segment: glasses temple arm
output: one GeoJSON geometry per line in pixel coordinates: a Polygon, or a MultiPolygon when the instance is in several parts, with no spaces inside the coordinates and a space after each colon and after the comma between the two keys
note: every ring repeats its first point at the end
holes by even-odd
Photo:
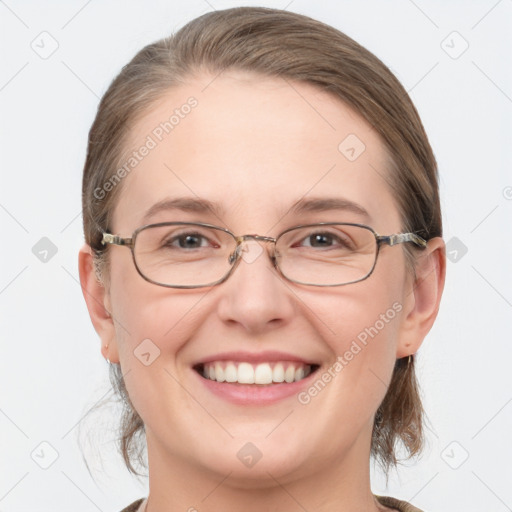
{"type": "Polygon", "coordinates": [[[108,233],[103,233],[103,236],[101,242],[102,245],[109,244],[120,245],[124,245],[131,246],[132,244],[132,238],[123,238],[117,235],[113,235],[108,233]]]}
{"type": "Polygon", "coordinates": [[[387,236],[377,236],[377,239],[379,242],[389,244],[387,245],[392,246],[403,243],[411,242],[420,247],[425,248],[427,245],[427,241],[418,235],[414,233],[402,233],[400,234],[395,234],[387,236]]]}

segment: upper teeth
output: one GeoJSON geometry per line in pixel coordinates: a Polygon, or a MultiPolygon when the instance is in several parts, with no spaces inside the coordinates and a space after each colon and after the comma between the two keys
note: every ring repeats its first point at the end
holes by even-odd
{"type": "Polygon", "coordinates": [[[286,382],[289,383],[303,379],[310,374],[312,366],[296,362],[292,363],[281,362],[275,363],[262,363],[255,365],[245,362],[222,362],[217,362],[205,363],[203,367],[203,376],[208,379],[222,382],[248,384],[266,384],[286,382]]]}

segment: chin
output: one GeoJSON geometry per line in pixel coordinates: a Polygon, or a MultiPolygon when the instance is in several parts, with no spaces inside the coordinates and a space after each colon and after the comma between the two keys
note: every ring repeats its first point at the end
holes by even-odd
{"type": "Polygon", "coordinates": [[[303,473],[308,473],[312,470],[307,463],[306,456],[303,443],[275,443],[258,439],[244,441],[234,440],[227,444],[223,444],[218,454],[210,451],[207,458],[202,457],[201,465],[225,477],[229,475],[227,479],[235,487],[245,489],[257,489],[276,485],[276,480],[280,482],[287,480],[292,476],[296,477],[303,473]]]}

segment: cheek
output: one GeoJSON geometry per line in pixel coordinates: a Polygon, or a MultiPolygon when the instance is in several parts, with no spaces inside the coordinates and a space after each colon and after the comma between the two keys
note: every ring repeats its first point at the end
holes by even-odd
{"type": "Polygon", "coordinates": [[[334,335],[331,346],[336,355],[336,361],[342,364],[344,377],[352,382],[352,385],[359,384],[366,388],[373,383],[379,387],[381,382],[387,384],[390,378],[395,358],[398,335],[401,318],[402,305],[395,295],[385,290],[374,290],[372,294],[366,295],[359,300],[355,296],[344,303],[345,307],[339,311],[334,335]]]}
{"type": "Polygon", "coordinates": [[[403,296],[405,273],[404,268],[392,261],[383,258],[381,264],[367,280],[328,293],[324,291],[315,296],[303,294],[302,299],[305,304],[316,305],[311,307],[315,314],[315,324],[330,349],[332,360],[326,375],[317,377],[334,383],[331,397],[334,404],[343,404],[351,410],[360,412],[361,418],[366,418],[378,407],[386,392],[395,364],[397,344],[403,315],[403,296]]]}
{"type": "Polygon", "coordinates": [[[357,376],[352,375],[353,379],[358,382],[363,393],[371,399],[376,408],[384,397],[390,383],[396,360],[397,347],[404,314],[404,286],[405,272],[403,266],[394,264],[385,268],[385,272],[377,273],[374,280],[368,283],[370,288],[366,296],[372,298],[360,302],[361,308],[364,308],[364,321],[358,325],[357,332],[351,332],[351,343],[347,357],[351,357],[350,353],[360,351],[353,359],[355,363],[351,369],[357,376]]]}
{"type": "Polygon", "coordinates": [[[141,354],[149,352],[151,357],[161,361],[160,355],[174,356],[185,342],[199,320],[200,304],[205,292],[200,293],[190,290],[173,290],[155,285],[146,281],[138,274],[130,257],[122,257],[113,267],[111,278],[111,294],[112,310],[115,320],[119,353],[123,367],[129,368],[134,361],[140,364],[141,354]]]}
{"type": "Polygon", "coordinates": [[[138,293],[131,293],[129,289],[125,289],[116,309],[118,324],[116,328],[116,335],[120,341],[120,351],[128,358],[134,351],[136,356],[142,349],[154,346],[154,350],[173,356],[178,352],[192,334],[198,323],[201,310],[200,306],[201,298],[197,293],[193,295],[184,295],[179,292],[164,291],[168,296],[163,297],[153,289],[147,290],[145,286],[140,287],[138,293]]]}
{"type": "Polygon", "coordinates": [[[116,335],[122,372],[125,377],[125,385],[131,401],[144,422],[150,424],[159,420],[163,404],[168,403],[181,403],[184,408],[188,405],[187,397],[177,382],[182,380],[182,368],[178,365],[180,352],[198,326],[201,296],[172,292],[162,288],[165,298],[157,287],[144,281],[138,284],[136,280],[125,279],[113,296],[113,302],[116,306],[116,335]]]}
{"type": "Polygon", "coordinates": [[[343,287],[298,293],[302,303],[307,306],[301,311],[308,321],[314,324],[322,337],[336,354],[341,355],[355,343],[369,349],[364,352],[382,351],[395,344],[401,320],[401,312],[403,308],[404,273],[397,265],[396,270],[382,267],[382,272],[375,272],[366,280],[343,287]],[[375,339],[380,343],[369,343],[375,339]]]}

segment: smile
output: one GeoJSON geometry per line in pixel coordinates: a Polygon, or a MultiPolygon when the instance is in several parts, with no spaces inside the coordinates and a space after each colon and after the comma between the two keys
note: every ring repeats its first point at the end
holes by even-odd
{"type": "Polygon", "coordinates": [[[257,364],[252,364],[248,362],[228,361],[212,361],[210,362],[198,365],[194,368],[206,379],[223,383],[265,385],[269,385],[281,383],[290,383],[297,382],[307,377],[318,368],[318,365],[312,365],[294,361],[294,362],[281,361],[277,362],[261,362],[257,364]]]}

